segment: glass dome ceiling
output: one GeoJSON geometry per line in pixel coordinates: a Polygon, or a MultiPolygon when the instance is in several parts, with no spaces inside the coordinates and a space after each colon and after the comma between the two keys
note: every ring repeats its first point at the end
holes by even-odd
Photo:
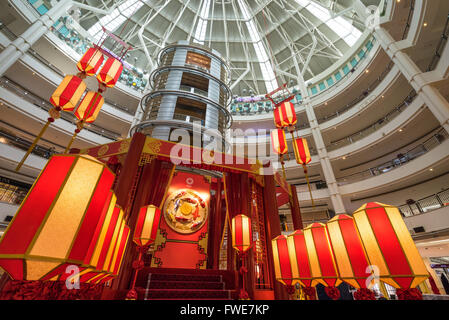
{"type": "MultiPolygon", "coordinates": [[[[187,40],[208,46],[219,51],[231,66],[234,94],[243,95],[247,92],[262,94],[271,91],[284,83],[296,83],[297,74],[301,73],[306,81],[324,71],[341,58],[358,41],[366,27],[356,15],[352,7],[352,0],[167,0],[123,0],[119,1],[91,0],[82,0],[86,4],[99,8],[109,9],[111,14],[103,15],[89,11],[78,12],[78,22],[92,37],[92,41],[96,43],[102,34],[102,26],[113,32],[134,47],[126,61],[141,69],[150,71],[155,67],[158,51],[167,45],[182,40],[187,40]]],[[[370,5],[380,1],[369,0],[370,5]]]]}

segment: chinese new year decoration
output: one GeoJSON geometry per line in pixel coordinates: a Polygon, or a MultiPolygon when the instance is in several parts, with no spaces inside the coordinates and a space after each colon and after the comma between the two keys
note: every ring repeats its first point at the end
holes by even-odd
{"type": "MultiPolygon", "coordinates": [[[[247,251],[252,247],[252,236],[251,219],[245,215],[241,214],[235,216],[232,220],[231,224],[232,240],[232,246],[238,253],[241,259],[241,266],[239,271],[242,276],[249,271],[246,268],[244,263],[246,256],[247,251]]],[[[245,281],[243,278],[242,285],[239,295],[239,299],[247,299],[249,298],[248,294],[245,289],[245,281]]]]}
{"type": "Polygon", "coordinates": [[[157,207],[153,205],[148,205],[141,208],[138,216],[133,237],[133,241],[137,246],[139,254],[138,259],[133,262],[133,268],[135,269],[134,276],[130,291],[127,294],[127,300],[133,300],[137,299],[137,293],[135,289],[135,285],[138,273],[144,266],[142,259],[142,254],[148,251],[148,247],[155,241],[160,219],[161,215],[161,210],[157,207]]]}

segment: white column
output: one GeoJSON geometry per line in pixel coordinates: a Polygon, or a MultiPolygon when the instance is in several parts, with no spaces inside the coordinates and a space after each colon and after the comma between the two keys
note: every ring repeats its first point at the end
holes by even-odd
{"type": "Polygon", "coordinates": [[[297,80],[302,97],[310,127],[317,150],[326,183],[328,187],[333,208],[336,214],[346,213],[346,210],[343,201],[335,176],[320,129],[312,104],[310,102],[309,92],[308,91],[301,73],[298,73],[297,80]]]}
{"type": "Polygon", "coordinates": [[[326,183],[328,187],[332,204],[336,214],[346,213],[346,211],[333,170],[322,136],[316,117],[313,107],[310,102],[310,98],[308,97],[308,93],[304,94],[307,90],[302,90],[303,97],[303,101],[310,126],[313,138],[315,142],[326,183]]]}
{"type": "Polygon", "coordinates": [[[0,54],[0,76],[2,76],[21,56],[25,54],[28,49],[48,31],[51,26],[67,11],[74,2],[70,0],[61,0],[60,2],[56,3],[54,7],[38,19],[22,34],[15,40],[8,45],[0,54]]]}

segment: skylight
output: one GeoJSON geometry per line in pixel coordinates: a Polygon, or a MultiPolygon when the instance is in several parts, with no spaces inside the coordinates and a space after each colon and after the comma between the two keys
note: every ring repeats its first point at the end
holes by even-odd
{"type": "Polygon", "coordinates": [[[250,35],[260,66],[263,78],[264,79],[267,92],[270,92],[278,88],[278,84],[272,66],[262,42],[260,35],[257,31],[254,21],[250,16],[246,5],[243,0],[238,0],[239,5],[242,11],[244,19],[250,35]]]}
{"type": "Polygon", "coordinates": [[[332,17],[328,9],[324,7],[317,3],[310,0],[294,0],[299,4],[328,26],[332,30],[346,42],[349,46],[353,46],[363,33],[353,26],[349,21],[344,18],[340,16],[333,18],[332,17]]]}
{"type": "Polygon", "coordinates": [[[140,0],[128,0],[123,3],[113,10],[111,14],[103,16],[100,20],[91,27],[88,31],[94,38],[97,42],[101,38],[102,34],[102,26],[105,26],[109,31],[113,32],[121,25],[137,10],[145,4],[140,0]]]}
{"type": "Polygon", "coordinates": [[[200,44],[204,44],[207,26],[208,21],[207,20],[209,15],[210,5],[211,0],[204,0],[199,17],[197,26],[193,42],[199,43],[200,44]]]}

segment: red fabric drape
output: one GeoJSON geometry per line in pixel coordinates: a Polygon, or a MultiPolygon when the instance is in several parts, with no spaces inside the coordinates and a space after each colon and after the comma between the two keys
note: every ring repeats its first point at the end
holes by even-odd
{"type": "MultiPolygon", "coordinates": [[[[152,204],[156,206],[160,206],[162,201],[170,179],[172,170],[174,165],[168,162],[153,159],[153,161],[145,165],[141,171],[136,188],[136,193],[132,205],[129,217],[128,224],[131,229],[131,234],[133,234],[136,222],[140,208],[145,205],[152,204]]],[[[136,246],[130,237],[124,258],[123,264],[120,275],[114,284],[114,288],[122,290],[130,288],[129,287],[133,272],[132,263],[138,256],[138,251],[136,246]]]]}

